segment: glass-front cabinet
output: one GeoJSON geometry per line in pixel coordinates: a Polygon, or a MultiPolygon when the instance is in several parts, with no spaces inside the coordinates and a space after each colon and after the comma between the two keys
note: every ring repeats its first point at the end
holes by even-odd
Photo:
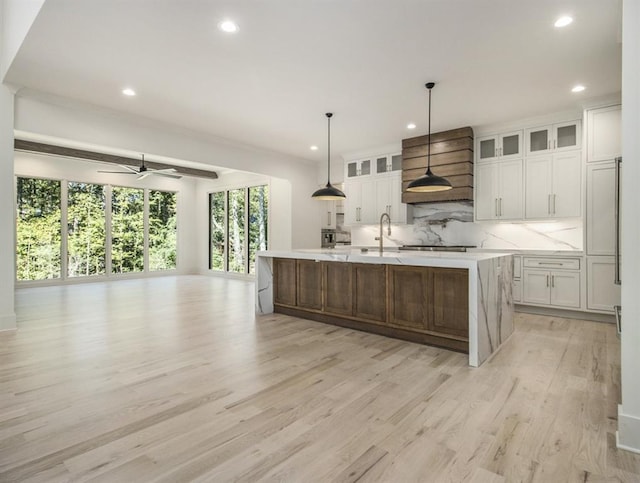
{"type": "Polygon", "coordinates": [[[370,175],[372,172],[372,159],[362,159],[364,160],[352,161],[347,163],[346,168],[346,173],[348,178],[353,178],[357,177],[370,175]]]}
{"type": "Polygon", "coordinates": [[[508,133],[498,134],[489,136],[479,137],[477,141],[478,161],[485,161],[494,160],[498,158],[522,157],[522,131],[514,131],[508,133]]]}
{"type": "Polygon", "coordinates": [[[375,163],[376,171],[375,169],[376,174],[387,173],[385,172],[402,171],[402,154],[396,154],[392,155],[380,156],[376,157],[376,165],[375,163]]]}
{"type": "Polygon", "coordinates": [[[579,120],[527,129],[525,133],[527,155],[538,154],[578,149],[581,149],[581,124],[579,120]]]}

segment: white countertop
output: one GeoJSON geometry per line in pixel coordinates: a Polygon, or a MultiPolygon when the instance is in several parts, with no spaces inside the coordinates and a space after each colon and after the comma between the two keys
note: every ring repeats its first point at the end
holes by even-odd
{"type": "Polygon", "coordinates": [[[511,252],[439,252],[399,251],[391,249],[380,254],[377,249],[370,249],[365,254],[359,249],[303,249],[286,251],[270,250],[257,252],[257,256],[276,258],[292,258],[322,261],[331,261],[361,263],[403,265],[425,266],[459,268],[468,268],[477,264],[477,262],[511,255],[511,252]]]}

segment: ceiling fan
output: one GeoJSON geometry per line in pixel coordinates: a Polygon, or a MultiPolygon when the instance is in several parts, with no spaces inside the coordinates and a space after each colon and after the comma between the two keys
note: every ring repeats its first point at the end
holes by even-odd
{"type": "Polygon", "coordinates": [[[158,175],[176,179],[180,179],[183,176],[172,174],[176,172],[176,168],[156,169],[150,169],[146,167],[144,159],[144,153],[141,156],[141,165],[137,168],[125,165],[118,165],[126,171],[115,171],[99,170],[98,173],[126,174],[134,174],[138,175],[137,179],[140,180],[145,178],[150,175],[158,175]]]}

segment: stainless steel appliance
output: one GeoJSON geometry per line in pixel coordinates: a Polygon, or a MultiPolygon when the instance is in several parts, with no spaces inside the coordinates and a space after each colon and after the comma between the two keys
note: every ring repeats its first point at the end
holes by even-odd
{"type": "Polygon", "coordinates": [[[336,229],[321,229],[321,248],[334,248],[336,243],[336,229]]]}
{"type": "Polygon", "coordinates": [[[400,247],[399,246],[399,250],[408,251],[443,251],[462,252],[466,252],[470,248],[476,248],[476,246],[460,245],[452,246],[430,245],[404,245],[400,247]]]}
{"type": "MultiPolygon", "coordinates": [[[[620,199],[620,183],[622,158],[618,156],[615,160],[615,274],[614,283],[617,285],[621,285],[620,265],[620,238],[621,234],[620,230],[621,226],[620,199]]],[[[616,321],[617,334],[620,338],[622,326],[621,328],[622,309],[620,305],[614,305],[614,309],[616,321]]]]}

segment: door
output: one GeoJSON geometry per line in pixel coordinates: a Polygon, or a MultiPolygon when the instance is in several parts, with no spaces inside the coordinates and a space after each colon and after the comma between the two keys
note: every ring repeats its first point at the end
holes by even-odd
{"type": "Polygon", "coordinates": [[[397,266],[389,265],[389,323],[395,325],[421,331],[428,330],[429,324],[432,314],[430,310],[432,301],[429,295],[431,293],[430,272],[427,267],[405,266],[397,266]]]}
{"type": "Polygon", "coordinates": [[[358,223],[363,224],[374,224],[378,223],[381,213],[377,213],[376,198],[376,181],[370,178],[361,181],[361,195],[359,211],[359,218],[358,223]]]}
{"type": "Polygon", "coordinates": [[[360,318],[370,321],[385,322],[387,314],[387,289],[386,265],[380,264],[353,264],[353,284],[354,316],[360,318]]]}
{"type": "Polygon", "coordinates": [[[499,154],[502,158],[509,157],[522,157],[522,131],[516,131],[514,132],[507,133],[500,135],[499,142],[499,154]]]}
{"type": "Polygon", "coordinates": [[[550,272],[550,283],[551,287],[550,298],[550,304],[554,306],[573,308],[580,308],[580,272],[558,271],[550,272]]]}
{"type": "Polygon", "coordinates": [[[478,161],[486,161],[493,160],[498,157],[498,141],[499,137],[497,136],[489,136],[478,138],[477,144],[478,156],[478,161]]]}
{"type": "Polygon", "coordinates": [[[500,162],[498,174],[499,192],[498,209],[499,219],[522,219],[522,160],[515,160],[517,161],[500,162]]]}
{"type": "Polygon", "coordinates": [[[600,109],[588,110],[587,119],[587,162],[610,161],[621,155],[621,106],[617,105],[600,109]]]}
{"type": "Polygon", "coordinates": [[[582,165],[579,151],[566,152],[568,153],[556,154],[553,157],[552,170],[552,184],[551,215],[558,218],[577,217],[581,216],[581,186],[582,188],[581,177],[582,165]]]}
{"type": "Polygon", "coordinates": [[[346,197],[344,201],[344,221],[347,226],[358,224],[360,217],[360,208],[362,196],[362,186],[361,181],[349,180],[345,184],[345,193],[346,197]]]}
{"type": "Polygon", "coordinates": [[[476,220],[491,220],[497,218],[497,193],[498,189],[497,180],[498,180],[497,173],[498,168],[496,163],[476,165],[475,190],[476,220]]]}
{"type": "Polygon", "coordinates": [[[279,304],[292,306],[296,306],[296,260],[284,258],[273,258],[274,304],[279,304]]]}
{"type": "Polygon", "coordinates": [[[526,161],[525,184],[525,215],[526,219],[547,218],[551,216],[551,194],[552,164],[553,160],[551,155],[528,158],[526,161]]]}
{"type": "Polygon", "coordinates": [[[352,265],[349,263],[335,262],[325,262],[323,268],[323,283],[324,289],[323,310],[328,313],[342,315],[352,315],[353,309],[353,304],[352,265]]]}
{"type": "Polygon", "coordinates": [[[322,310],[322,294],[323,290],[322,279],[322,263],[314,260],[307,260],[297,259],[297,306],[301,308],[318,310],[322,310]]]}
{"type": "Polygon", "coordinates": [[[598,257],[587,257],[587,309],[613,313],[615,305],[620,305],[621,301],[620,285],[614,284],[615,270],[615,261],[614,257],[598,257]]]}
{"type": "Polygon", "coordinates": [[[375,211],[378,216],[385,212],[391,215],[390,211],[391,203],[391,178],[388,176],[381,176],[376,179],[375,183],[376,205],[376,209],[375,211]]]}
{"type": "Polygon", "coordinates": [[[462,337],[469,337],[468,274],[468,270],[462,269],[435,268],[431,270],[433,315],[430,319],[429,329],[435,332],[462,337]]]}
{"type": "Polygon", "coordinates": [[[600,164],[591,164],[587,166],[587,198],[586,215],[587,255],[614,255],[615,249],[615,162],[600,164]]]}
{"type": "Polygon", "coordinates": [[[579,149],[582,141],[581,132],[581,125],[580,121],[571,121],[569,122],[554,124],[553,129],[552,148],[555,152],[579,149]]]}
{"type": "Polygon", "coordinates": [[[389,199],[391,221],[395,223],[401,223],[405,224],[408,222],[407,217],[407,205],[402,203],[402,171],[398,171],[390,174],[389,178],[390,188],[390,201],[389,199]]]}
{"type": "Polygon", "coordinates": [[[526,154],[529,155],[543,154],[549,152],[552,148],[551,142],[552,132],[552,126],[542,126],[540,127],[527,129],[525,132],[526,154]]]}
{"type": "Polygon", "coordinates": [[[546,271],[527,270],[523,270],[523,294],[522,299],[523,303],[530,303],[548,305],[550,301],[550,273],[546,271]]]}

